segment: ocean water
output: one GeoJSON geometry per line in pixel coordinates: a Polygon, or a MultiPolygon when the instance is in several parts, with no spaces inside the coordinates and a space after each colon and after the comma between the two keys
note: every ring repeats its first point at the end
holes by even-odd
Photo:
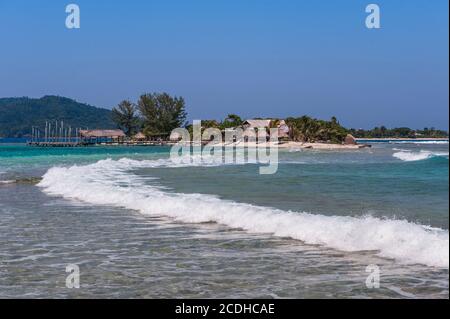
{"type": "Polygon", "coordinates": [[[440,298],[448,298],[449,272],[449,143],[378,143],[370,149],[346,151],[280,151],[278,172],[273,175],[258,175],[259,164],[222,164],[207,157],[191,163],[173,163],[167,147],[97,147],[66,149],[41,149],[18,144],[0,144],[0,298],[18,297],[91,298],[105,297],[128,298],[440,298]],[[66,289],[66,267],[69,263],[80,266],[80,289],[66,289]],[[366,287],[368,265],[376,265],[380,271],[380,288],[366,287]]]}

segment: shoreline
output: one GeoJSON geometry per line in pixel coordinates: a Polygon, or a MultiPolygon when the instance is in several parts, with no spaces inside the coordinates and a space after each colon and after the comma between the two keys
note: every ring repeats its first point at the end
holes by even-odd
{"type": "MultiPolygon", "coordinates": [[[[261,143],[253,142],[242,142],[224,143],[210,144],[209,147],[220,146],[224,147],[257,148],[263,148],[276,147],[280,149],[293,150],[305,150],[309,149],[330,150],[356,150],[366,148],[370,148],[371,146],[367,144],[358,144],[354,145],[346,144],[341,144],[321,143],[317,142],[313,143],[307,142],[291,142],[265,142],[261,143]]],[[[172,145],[178,145],[176,144],[169,144],[172,145]]],[[[194,145],[191,142],[190,145],[194,145]]]]}
{"type": "MultiPolygon", "coordinates": [[[[448,142],[449,138],[356,138],[357,144],[337,144],[321,142],[296,142],[292,141],[284,142],[268,142],[258,143],[254,141],[246,142],[238,142],[228,143],[222,142],[215,144],[209,144],[210,148],[216,146],[229,147],[250,148],[277,147],[284,150],[305,150],[309,149],[320,150],[356,150],[373,147],[370,143],[406,142],[448,142]]],[[[184,146],[188,144],[191,145],[196,145],[192,143],[161,142],[137,142],[115,143],[102,143],[90,145],[81,145],[77,147],[116,147],[120,146],[127,147],[166,146],[170,147],[175,145],[184,146]]],[[[10,141],[9,143],[5,141],[2,143],[0,138],[0,144],[25,144],[27,143],[14,142],[10,141]]],[[[203,141],[202,146],[208,145],[203,141]]],[[[60,148],[59,146],[55,146],[56,148],[60,148]]],[[[40,147],[36,145],[33,147],[40,147]]]]}
{"type": "Polygon", "coordinates": [[[449,141],[449,138],[441,137],[439,138],[355,138],[356,141],[401,141],[449,141]]]}
{"type": "MultiPolygon", "coordinates": [[[[225,148],[227,147],[252,148],[261,148],[278,147],[279,149],[294,150],[302,149],[337,150],[355,150],[372,147],[371,145],[365,144],[338,144],[314,142],[315,143],[305,142],[295,142],[291,141],[287,142],[267,142],[259,143],[252,141],[250,142],[239,142],[227,143],[223,142],[215,144],[208,144],[203,141],[202,146],[208,145],[211,147],[221,146],[225,148]]],[[[69,148],[102,147],[141,147],[164,146],[170,147],[176,145],[182,146],[191,145],[197,145],[191,142],[187,143],[165,142],[161,143],[155,142],[129,142],[127,143],[103,143],[88,145],[80,145],[72,147],[65,147],[57,145],[49,146],[30,145],[28,146],[39,148],[69,148]]],[[[8,143],[0,143],[0,145],[14,145],[23,144],[27,145],[27,143],[17,143],[12,142],[8,143]]]]}
{"type": "Polygon", "coordinates": [[[280,149],[295,150],[299,149],[304,150],[310,149],[331,150],[356,150],[364,148],[371,147],[369,145],[365,144],[347,145],[349,144],[333,144],[314,142],[315,143],[305,142],[294,142],[290,142],[282,143],[273,142],[265,143],[258,144],[254,142],[247,143],[243,146],[252,147],[264,147],[264,145],[268,145],[270,147],[277,147],[280,149]]]}

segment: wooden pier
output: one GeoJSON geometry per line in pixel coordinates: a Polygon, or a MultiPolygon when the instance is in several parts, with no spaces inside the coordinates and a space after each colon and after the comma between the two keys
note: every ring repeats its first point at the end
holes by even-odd
{"type": "Polygon", "coordinates": [[[84,130],[80,128],[72,129],[72,126],[65,126],[63,121],[46,121],[44,129],[33,125],[31,131],[31,139],[27,143],[29,146],[51,148],[69,148],[95,146],[155,146],[170,145],[170,142],[161,140],[155,141],[148,141],[127,138],[125,134],[122,130],[114,129],[108,129],[84,130]]]}
{"type": "Polygon", "coordinates": [[[31,131],[31,139],[26,143],[30,146],[41,147],[56,147],[60,148],[65,147],[70,148],[97,145],[109,145],[124,144],[126,136],[122,130],[113,129],[101,130],[92,130],[77,128],[73,129],[72,127],[67,125],[62,121],[45,121],[45,127],[32,126],[31,131]]]}
{"type": "Polygon", "coordinates": [[[30,146],[43,147],[74,147],[85,146],[89,142],[85,140],[81,134],[82,130],[79,128],[74,129],[70,126],[64,125],[64,121],[53,120],[51,121],[46,121],[44,126],[41,127],[37,126],[32,126],[31,131],[31,139],[26,143],[30,146]]]}
{"type": "Polygon", "coordinates": [[[45,141],[41,142],[35,141],[31,142],[31,141],[27,143],[29,146],[42,147],[78,147],[87,146],[88,144],[81,142],[53,142],[45,141]]]}

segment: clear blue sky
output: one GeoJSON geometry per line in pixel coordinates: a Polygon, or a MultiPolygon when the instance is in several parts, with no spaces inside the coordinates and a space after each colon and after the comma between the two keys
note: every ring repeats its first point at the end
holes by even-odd
{"type": "Polygon", "coordinates": [[[42,0],[38,1],[0,0],[0,97],[21,96],[39,97],[49,94],[62,95],[97,106],[110,108],[124,99],[136,100],[143,92],[166,91],[186,98],[190,119],[222,118],[228,113],[236,113],[246,117],[281,117],[308,114],[322,119],[336,115],[345,126],[369,128],[376,125],[421,127],[430,126],[448,129],[449,98],[448,88],[449,82],[448,0],[365,0],[153,0],[147,1],[93,0],[42,0]],[[381,6],[381,30],[365,29],[365,6],[375,2],[381,6]],[[71,2],[79,5],[81,10],[81,30],[65,29],[65,6],[71,2]]]}

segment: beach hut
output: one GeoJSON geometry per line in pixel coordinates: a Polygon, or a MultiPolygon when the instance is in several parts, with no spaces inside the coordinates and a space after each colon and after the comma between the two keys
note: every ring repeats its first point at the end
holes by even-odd
{"type": "Polygon", "coordinates": [[[269,119],[262,120],[260,119],[251,119],[243,122],[243,124],[244,134],[243,132],[244,141],[254,141],[258,140],[260,142],[267,141],[269,137],[267,130],[270,126],[271,120],[269,119]]]}
{"type": "Polygon", "coordinates": [[[242,136],[245,142],[253,141],[251,142],[253,142],[257,140],[257,132],[256,128],[248,127],[244,129],[242,136]]]}
{"type": "Polygon", "coordinates": [[[145,135],[141,132],[138,133],[133,136],[134,140],[141,141],[143,141],[147,139],[145,135]]]}
{"type": "Polygon", "coordinates": [[[178,132],[177,133],[176,131],[171,133],[169,138],[171,142],[178,142],[182,139],[182,135],[178,132]]]}
{"type": "Polygon", "coordinates": [[[278,128],[278,139],[285,139],[289,138],[289,134],[290,130],[288,125],[286,124],[285,120],[262,119],[250,119],[243,122],[244,134],[247,130],[247,136],[252,139],[252,135],[251,131],[258,131],[258,137],[265,136],[269,140],[269,134],[267,133],[270,128],[278,128]],[[264,129],[264,133],[260,130],[264,129]]]}
{"type": "Polygon", "coordinates": [[[278,138],[281,139],[288,139],[289,137],[290,130],[288,125],[286,124],[285,120],[280,120],[277,126],[278,130],[278,138]]]}
{"type": "Polygon", "coordinates": [[[272,120],[268,119],[260,120],[262,119],[250,119],[244,121],[243,124],[244,129],[251,128],[269,128],[272,120]]]}
{"type": "Polygon", "coordinates": [[[123,131],[118,129],[110,130],[97,129],[95,130],[80,130],[80,136],[84,142],[89,144],[106,143],[123,143],[125,139],[126,135],[123,131]]]}

